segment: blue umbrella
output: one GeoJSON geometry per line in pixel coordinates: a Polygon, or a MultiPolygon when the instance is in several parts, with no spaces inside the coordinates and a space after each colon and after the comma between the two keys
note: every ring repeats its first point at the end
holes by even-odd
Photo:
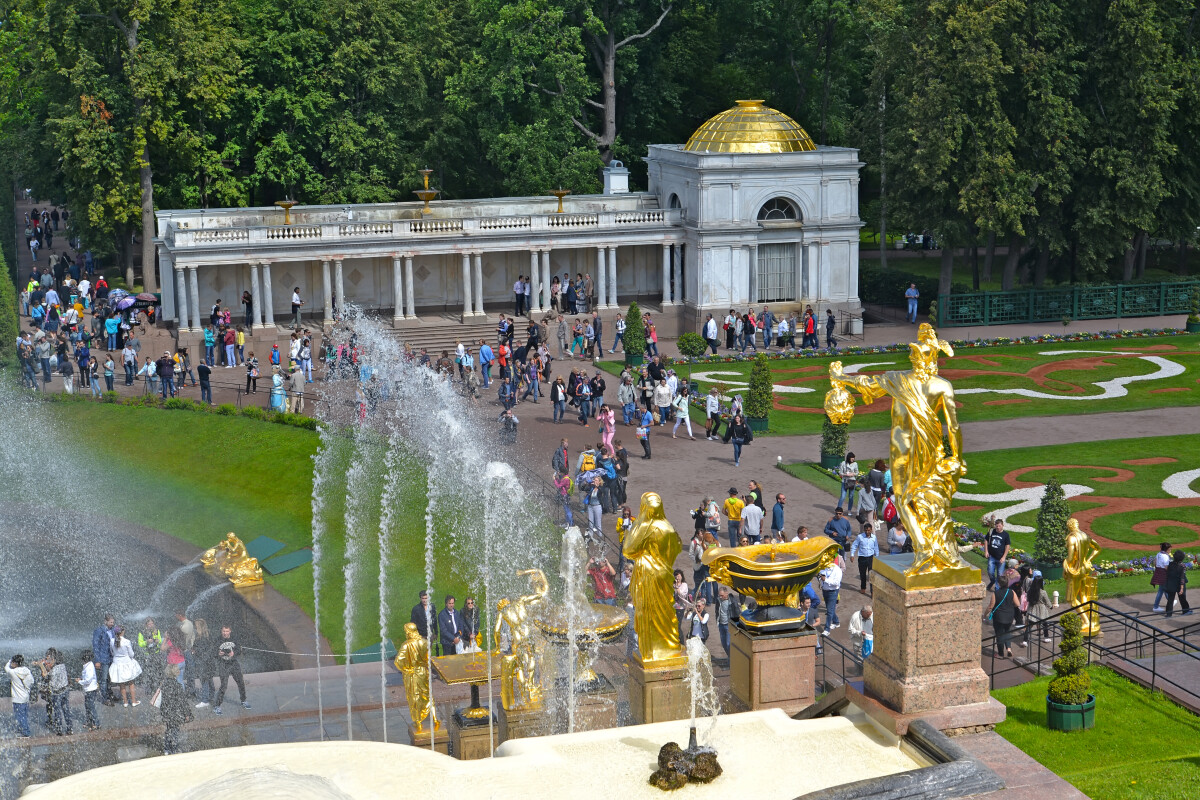
{"type": "Polygon", "coordinates": [[[133,305],[137,302],[136,298],[129,296],[125,296],[117,301],[115,308],[118,310],[123,310],[133,305]]]}

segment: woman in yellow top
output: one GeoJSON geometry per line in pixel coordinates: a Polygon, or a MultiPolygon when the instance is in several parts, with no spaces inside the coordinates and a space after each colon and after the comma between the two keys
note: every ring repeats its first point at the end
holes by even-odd
{"type": "Polygon", "coordinates": [[[236,329],[236,342],[238,361],[239,364],[245,364],[245,333],[243,327],[239,325],[236,329]]]}
{"type": "Polygon", "coordinates": [[[738,495],[737,488],[731,487],[729,491],[729,497],[725,500],[723,512],[728,519],[728,527],[729,547],[737,547],[740,532],[742,511],[746,504],[738,495]]]}

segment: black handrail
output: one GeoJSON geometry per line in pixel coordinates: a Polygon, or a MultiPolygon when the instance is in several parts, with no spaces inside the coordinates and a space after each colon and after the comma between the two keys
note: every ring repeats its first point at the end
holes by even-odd
{"type": "MultiPolygon", "coordinates": [[[[1154,689],[1162,685],[1169,685],[1200,702],[1200,694],[1158,673],[1157,657],[1160,645],[1166,647],[1170,655],[1181,654],[1194,659],[1200,670],[1200,653],[1195,642],[1188,644],[1187,637],[1200,622],[1175,631],[1167,631],[1140,619],[1138,614],[1122,611],[1095,601],[1092,605],[1102,624],[1106,622],[1114,623],[1105,633],[1109,635],[1116,634],[1118,624],[1123,635],[1122,641],[1110,646],[1103,637],[1085,637],[1084,644],[1088,653],[1088,663],[1099,662],[1105,658],[1119,662],[1124,662],[1149,673],[1149,688],[1154,689]],[[1143,662],[1148,647],[1150,652],[1149,669],[1143,662]],[[1131,651],[1135,652],[1134,658],[1127,655],[1131,651]]],[[[1060,627],[1057,622],[1063,614],[1076,609],[1067,608],[1044,619],[1027,618],[1025,628],[1011,630],[1005,638],[1009,642],[1023,629],[1026,640],[1042,626],[1048,626],[1051,640],[1050,648],[1045,648],[1041,636],[1035,636],[1038,650],[1037,657],[997,670],[995,666],[997,643],[997,636],[985,637],[981,643],[981,653],[990,652],[989,686],[994,690],[997,677],[1018,670],[1030,671],[1042,675],[1045,663],[1057,657],[1056,653],[1060,627]]]]}
{"type": "Polygon", "coordinates": [[[861,677],[864,659],[851,649],[827,636],[820,636],[820,644],[817,655],[817,665],[820,671],[820,678],[818,682],[825,693],[839,685],[848,684],[851,678],[861,677]],[[837,683],[830,680],[831,673],[837,679],[837,683]],[[852,669],[847,669],[848,663],[852,669]]]}

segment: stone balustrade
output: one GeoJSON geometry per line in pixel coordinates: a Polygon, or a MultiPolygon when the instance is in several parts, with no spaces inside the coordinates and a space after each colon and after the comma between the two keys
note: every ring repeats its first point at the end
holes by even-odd
{"type": "Polygon", "coordinates": [[[524,232],[586,230],[674,227],[682,225],[679,209],[636,211],[607,211],[595,213],[555,213],[512,216],[464,217],[459,218],[429,217],[402,220],[305,224],[259,226],[253,225],[212,228],[187,228],[170,225],[163,239],[176,248],[200,248],[226,246],[230,244],[320,240],[324,242],[341,240],[386,239],[418,240],[433,237],[472,235],[504,235],[524,232]]]}

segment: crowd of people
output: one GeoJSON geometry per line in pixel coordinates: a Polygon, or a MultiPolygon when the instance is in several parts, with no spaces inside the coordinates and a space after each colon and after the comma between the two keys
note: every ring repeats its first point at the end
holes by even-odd
{"type": "Polygon", "coordinates": [[[213,631],[203,618],[189,619],[184,611],[176,611],[173,624],[164,629],[150,616],[136,629],[117,624],[114,616],[107,613],[92,635],[91,646],[80,650],[76,669],[69,655],[57,648],[49,648],[42,659],[27,661],[23,654],[12,655],[4,668],[10,681],[13,712],[19,738],[31,738],[30,705],[45,701],[45,730],[58,736],[72,735],[77,714],[70,708],[69,693],[75,689],[83,693],[83,724],[88,731],[101,729],[102,707],[134,708],[148,702],[158,709],[165,728],[163,748],[165,754],[178,752],[180,727],[193,719],[192,700],[195,708],[210,708],[215,715],[223,714],[222,705],[230,677],[236,683],[242,708],[250,709],[241,664],[242,647],[228,623],[213,631]],[[144,699],[138,699],[139,686],[144,699]]]}
{"type": "MultiPolygon", "coordinates": [[[[745,352],[748,348],[758,352],[760,340],[764,350],[769,350],[773,346],[783,350],[819,349],[822,324],[812,306],[806,306],[803,312],[793,310],[785,316],[776,315],[766,304],[757,314],[751,307],[743,313],[732,308],[720,323],[709,313],[702,327],[701,334],[713,355],[717,354],[721,346],[730,351],[745,352]]],[[[827,308],[823,323],[826,349],[832,350],[837,347],[836,330],[837,321],[831,308],[827,308]]]]}

